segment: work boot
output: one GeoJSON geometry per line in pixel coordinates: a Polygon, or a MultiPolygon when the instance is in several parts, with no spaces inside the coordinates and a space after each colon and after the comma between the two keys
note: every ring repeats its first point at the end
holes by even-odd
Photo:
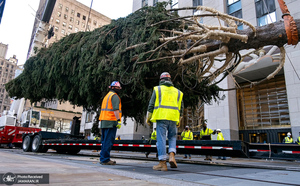
{"type": "Polygon", "coordinates": [[[173,152],[172,151],[169,155],[169,159],[170,167],[173,168],[177,168],[177,164],[175,158],[175,153],[173,152]]]}
{"type": "Polygon", "coordinates": [[[111,161],[111,160],[105,163],[103,162],[100,162],[101,165],[116,165],[116,161],[111,161]]]}
{"type": "Polygon", "coordinates": [[[163,171],[167,171],[167,167],[166,160],[162,161],[159,161],[159,164],[155,166],[153,166],[153,170],[163,171]]]}

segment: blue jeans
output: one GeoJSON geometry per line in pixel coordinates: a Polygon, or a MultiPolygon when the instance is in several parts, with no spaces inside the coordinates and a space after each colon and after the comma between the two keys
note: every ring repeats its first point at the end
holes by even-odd
{"type": "Polygon", "coordinates": [[[100,154],[100,162],[105,163],[109,162],[110,160],[110,152],[113,146],[115,140],[117,129],[118,128],[115,127],[111,128],[102,128],[101,145],[102,143],[100,154]]]}
{"type": "Polygon", "coordinates": [[[169,153],[174,152],[176,155],[176,140],[177,130],[176,123],[175,121],[163,120],[158,120],[156,121],[157,125],[157,144],[156,142],[158,154],[158,159],[162,161],[166,160],[167,156],[166,155],[166,132],[168,131],[169,152],[169,153]]]}

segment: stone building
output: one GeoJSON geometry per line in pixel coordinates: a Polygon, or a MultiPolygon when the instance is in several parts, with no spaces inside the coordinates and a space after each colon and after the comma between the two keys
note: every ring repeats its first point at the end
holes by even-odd
{"type": "Polygon", "coordinates": [[[14,79],[15,75],[15,70],[16,70],[18,66],[17,67],[18,60],[15,55],[14,55],[8,59],[6,59],[7,49],[8,51],[8,45],[6,45],[2,43],[0,43],[0,113],[3,113],[3,111],[6,111],[10,109],[11,99],[5,89],[5,84],[11,80],[14,79]]]}
{"type": "MultiPolygon", "coordinates": [[[[300,134],[300,65],[299,61],[300,53],[300,45],[295,46],[285,45],[284,47],[286,51],[284,68],[273,78],[257,86],[228,91],[221,92],[222,101],[205,104],[203,110],[203,119],[207,120],[208,126],[213,129],[221,128],[225,139],[238,140],[238,139],[250,142],[257,142],[276,143],[281,142],[287,132],[291,132],[295,140],[300,134]]],[[[275,22],[282,21],[282,14],[277,0],[219,0],[215,1],[209,0],[173,0],[171,4],[166,8],[177,8],[197,6],[201,5],[214,8],[219,11],[245,20],[256,26],[261,26],[275,22]]],[[[279,49],[273,50],[273,46],[267,46],[262,50],[269,55],[263,55],[262,59],[257,55],[252,58],[246,58],[241,63],[239,67],[252,66],[232,75],[236,78],[228,77],[218,84],[220,87],[226,89],[241,87],[252,82],[261,80],[277,68],[278,64],[279,49]],[[253,59],[257,57],[257,61],[253,59]]],[[[296,19],[300,18],[299,1],[291,0],[284,0],[292,16],[296,19]]],[[[133,0],[133,12],[144,6],[152,6],[164,0],[133,0]]],[[[198,20],[202,23],[209,25],[219,25],[219,21],[210,17],[198,20]]],[[[189,10],[179,11],[179,16],[202,14],[198,11],[189,10]]],[[[195,126],[195,132],[199,132],[198,122],[192,122],[191,117],[186,114],[186,119],[188,125],[195,126]]],[[[248,27],[238,22],[238,29],[245,29],[248,27]]]]}

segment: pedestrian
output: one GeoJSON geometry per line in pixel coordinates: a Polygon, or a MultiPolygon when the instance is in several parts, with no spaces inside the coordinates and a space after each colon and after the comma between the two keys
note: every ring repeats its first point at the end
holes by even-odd
{"type": "MultiPolygon", "coordinates": [[[[212,130],[212,129],[207,128],[207,124],[205,123],[204,122],[202,130],[200,132],[200,139],[203,140],[211,140],[211,134],[215,134],[217,132],[212,130]]],[[[203,160],[208,160],[212,161],[212,156],[210,155],[206,155],[206,158],[203,160]]]]}
{"type": "Polygon", "coordinates": [[[177,164],[175,159],[176,149],[176,141],[177,129],[176,125],[179,127],[183,109],[183,93],[179,90],[173,86],[169,72],[163,72],[160,76],[159,86],[155,86],[151,97],[147,111],[148,111],[147,122],[148,125],[151,125],[151,122],[156,122],[157,134],[157,143],[156,143],[158,154],[159,164],[153,167],[154,170],[167,171],[167,166],[166,161],[167,157],[166,152],[166,134],[168,131],[169,153],[169,162],[171,168],[177,168],[177,164]]]}
{"type": "Polygon", "coordinates": [[[293,143],[293,139],[291,133],[289,132],[288,131],[287,135],[288,136],[283,139],[283,143],[293,143]]]}
{"type": "Polygon", "coordinates": [[[296,144],[297,142],[299,146],[300,144],[300,134],[296,141],[296,144]]]}
{"type": "MultiPolygon", "coordinates": [[[[189,126],[186,126],[184,130],[181,134],[182,138],[182,140],[193,140],[193,133],[189,130],[189,126]]],[[[187,157],[188,155],[190,160],[191,158],[191,154],[185,154],[184,159],[188,158],[187,157]]]]}
{"type": "MultiPolygon", "coordinates": [[[[154,130],[151,135],[150,141],[150,145],[152,140],[156,140],[157,139],[156,128],[154,128],[154,130]]],[[[147,159],[150,153],[150,150],[149,152],[145,152],[146,157],[147,159]]],[[[156,156],[158,157],[157,153],[156,156]]]]}
{"type": "Polygon", "coordinates": [[[121,108],[122,108],[121,104],[121,100],[118,94],[119,94],[120,90],[122,89],[120,83],[117,81],[113,81],[109,87],[110,91],[108,93],[104,98],[102,102],[101,110],[99,118],[100,123],[101,122],[100,126],[102,133],[101,139],[102,143],[102,145],[100,155],[100,163],[103,165],[114,165],[117,163],[114,161],[110,160],[110,152],[113,146],[115,140],[117,129],[121,127],[121,121],[122,113],[121,108]]]}
{"type": "MultiPolygon", "coordinates": [[[[222,135],[221,129],[217,129],[216,131],[217,135],[217,140],[224,140],[223,133],[222,135]]],[[[218,156],[217,160],[218,159],[226,160],[226,158],[227,157],[223,156],[224,157],[218,156]]]]}

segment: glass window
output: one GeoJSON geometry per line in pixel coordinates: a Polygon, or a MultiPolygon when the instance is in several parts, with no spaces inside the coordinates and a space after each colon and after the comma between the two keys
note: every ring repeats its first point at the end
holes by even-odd
{"type": "Polygon", "coordinates": [[[148,0],[142,0],[142,7],[148,6],[148,0]]]}
{"type": "Polygon", "coordinates": [[[77,13],[77,17],[81,18],[80,17],[80,13],[77,13]]]}
{"type": "MultiPolygon", "coordinates": [[[[228,3],[227,6],[227,13],[232,16],[239,18],[242,18],[242,10],[241,1],[239,0],[234,0],[230,1],[228,0],[227,3],[228,3]]],[[[243,24],[241,22],[237,22],[236,20],[236,23],[238,27],[239,30],[242,30],[243,28],[243,24]]]]}
{"type": "Polygon", "coordinates": [[[70,22],[74,22],[74,18],[72,17],[70,17],[70,22]]]}
{"type": "Polygon", "coordinates": [[[85,26],[84,22],[83,24],[82,22],[82,28],[86,27],[85,26]]]}
{"type": "Polygon", "coordinates": [[[56,19],[56,23],[59,24],[60,22],[60,20],[56,19]]]}
{"type": "Polygon", "coordinates": [[[71,24],[70,26],[69,24],[69,28],[71,31],[73,26],[71,24]]]}
{"type": "Polygon", "coordinates": [[[65,14],[64,15],[64,19],[67,19],[68,16],[65,14]]]}
{"type": "Polygon", "coordinates": [[[97,21],[95,19],[93,22],[94,26],[98,25],[97,24],[97,21]]]}
{"type": "Polygon", "coordinates": [[[71,12],[72,16],[73,15],[75,14],[75,10],[72,9],[71,12]]]}
{"type": "Polygon", "coordinates": [[[78,20],[76,20],[76,24],[79,25],[80,25],[80,21],[78,20]]]}
{"type": "Polygon", "coordinates": [[[64,21],[62,25],[64,26],[62,27],[66,27],[66,23],[64,21]]]}
{"type": "Polygon", "coordinates": [[[58,27],[55,27],[54,31],[55,29],[55,32],[58,32],[58,27]]]}
{"type": "Polygon", "coordinates": [[[157,6],[156,5],[158,2],[158,0],[153,0],[153,6],[157,6]]]}
{"type": "Polygon", "coordinates": [[[75,28],[75,32],[78,32],[79,29],[77,28],[75,28]]]}
{"type": "Polygon", "coordinates": [[[64,36],[65,33],[65,30],[63,28],[61,32],[64,36]]]}
{"type": "Polygon", "coordinates": [[[57,14],[58,17],[61,17],[61,13],[59,11],[57,14]]]}
{"type": "Polygon", "coordinates": [[[258,19],[258,26],[263,26],[271,23],[276,22],[276,14],[277,13],[273,12],[269,14],[267,14],[259,18],[258,19]]]}
{"type": "Polygon", "coordinates": [[[193,4],[194,8],[196,6],[202,6],[203,4],[202,0],[193,0],[193,4]]]}
{"type": "MultiPolygon", "coordinates": [[[[279,128],[290,128],[290,119],[289,115],[287,95],[285,82],[284,75],[280,75],[274,77],[274,78],[256,86],[243,88],[237,90],[238,101],[239,125],[239,129],[241,130],[279,128]]],[[[241,84],[242,87],[245,84],[241,84]]]]}
{"type": "Polygon", "coordinates": [[[227,1],[228,5],[230,5],[240,0],[229,0],[227,1]]]}
{"type": "Polygon", "coordinates": [[[83,20],[86,20],[86,16],[83,15],[82,19],[83,17],[83,20]]]}
{"type": "Polygon", "coordinates": [[[69,8],[67,7],[66,6],[65,11],[68,12],[69,8]]]}
{"type": "Polygon", "coordinates": [[[236,1],[234,4],[228,5],[228,14],[232,14],[232,13],[242,9],[241,2],[242,1],[236,1]]]}
{"type": "Polygon", "coordinates": [[[61,4],[59,4],[59,9],[62,9],[63,5],[61,4]]]}
{"type": "Polygon", "coordinates": [[[172,10],[173,9],[178,8],[178,0],[172,0],[171,5],[172,10]]]}

